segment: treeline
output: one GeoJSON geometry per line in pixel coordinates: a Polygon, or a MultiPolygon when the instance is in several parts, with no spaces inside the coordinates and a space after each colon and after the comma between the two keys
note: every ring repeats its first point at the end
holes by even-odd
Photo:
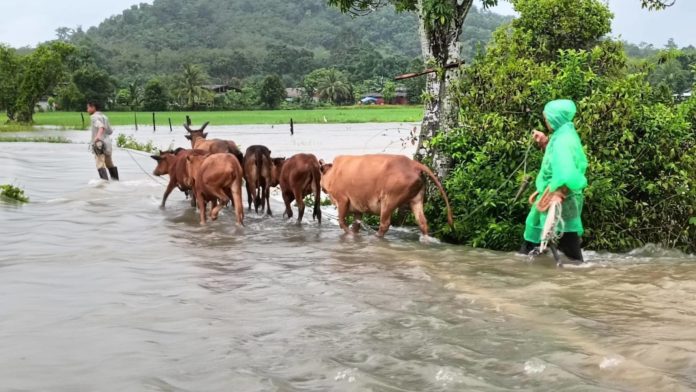
{"type": "MultiPolygon", "coordinates": [[[[63,28],[57,31],[58,40],[74,45],[83,58],[90,59],[92,63],[74,71],[55,94],[55,106],[63,110],[79,110],[85,97],[95,95],[96,91],[85,91],[82,84],[91,76],[102,91],[109,91],[111,95],[97,97],[111,103],[110,109],[241,109],[287,105],[284,101],[285,88],[300,88],[304,94],[291,105],[306,107],[329,104],[355,103],[364,93],[373,92],[390,97],[395,89],[407,91],[409,102],[419,104],[424,81],[420,78],[395,86],[389,81],[399,74],[422,70],[415,15],[408,13],[398,13],[390,6],[364,17],[352,18],[328,6],[325,0],[266,0],[261,3],[254,0],[157,0],[152,4],[138,4],[88,30],[63,28]],[[213,84],[230,85],[231,91],[225,94],[214,94],[199,87],[213,84]],[[111,90],[102,84],[109,81],[111,90]]],[[[510,18],[473,9],[463,35],[463,54],[470,59],[489,40],[493,30],[510,18]]]]}

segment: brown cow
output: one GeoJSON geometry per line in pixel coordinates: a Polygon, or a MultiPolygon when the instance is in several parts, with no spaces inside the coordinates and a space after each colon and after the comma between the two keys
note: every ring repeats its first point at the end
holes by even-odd
{"type": "Polygon", "coordinates": [[[230,140],[212,139],[206,139],[208,134],[203,130],[208,126],[209,122],[205,122],[201,128],[193,131],[187,123],[183,125],[189,134],[185,135],[186,138],[191,141],[192,149],[198,149],[207,151],[210,153],[224,153],[228,152],[234,155],[238,160],[241,166],[243,163],[243,155],[237,146],[236,143],[230,140]]]}
{"type": "MultiPolygon", "coordinates": [[[[157,161],[157,165],[153,172],[155,176],[169,175],[169,182],[162,198],[161,207],[164,208],[167,198],[174,188],[177,187],[188,196],[192,188],[193,179],[189,176],[186,163],[186,158],[190,155],[199,155],[204,156],[210,154],[202,150],[189,150],[181,148],[171,151],[163,151],[158,155],[151,155],[152,158],[157,161]]],[[[195,207],[195,199],[191,191],[191,204],[195,207]]]]}
{"type": "Polygon", "coordinates": [[[275,170],[280,172],[278,176],[283,198],[286,208],[285,213],[290,219],[293,215],[290,202],[296,200],[298,208],[298,219],[297,223],[300,224],[302,220],[305,208],[304,197],[311,194],[314,194],[314,204],[313,219],[317,219],[319,224],[321,224],[321,211],[320,207],[321,195],[321,173],[320,164],[316,157],[312,154],[296,154],[288,159],[278,158],[274,159],[274,166],[275,170]]]}
{"type": "Polygon", "coordinates": [[[267,147],[260,145],[253,145],[248,147],[244,155],[244,161],[243,166],[248,198],[249,211],[251,209],[252,201],[254,202],[255,210],[258,213],[259,206],[262,206],[262,211],[266,210],[268,215],[272,215],[269,199],[270,197],[271,177],[273,164],[270,156],[271,152],[267,147]],[[261,188],[261,196],[259,196],[259,188],[261,188]]]}
{"type": "Polygon", "coordinates": [[[211,219],[216,220],[221,209],[232,199],[235,210],[237,223],[243,225],[244,212],[242,203],[241,188],[243,176],[242,168],[237,158],[228,153],[219,153],[206,156],[191,155],[187,157],[187,165],[189,174],[193,180],[193,187],[200,214],[200,224],[206,224],[206,202],[212,202],[211,219]]]}
{"type": "MultiPolygon", "coordinates": [[[[428,167],[404,156],[383,154],[357,156],[337,156],[331,165],[323,166],[324,175],[321,181],[321,185],[338,209],[339,226],[348,233],[348,227],[345,221],[346,215],[351,211],[354,215],[356,222],[362,219],[363,213],[380,214],[380,225],[376,236],[381,237],[389,230],[393,211],[403,205],[409,204],[424,236],[428,234],[428,226],[423,210],[425,188],[422,173],[427,174],[434,182],[445,201],[448,211],[448,223],[452,226],[452,214],[448,199],[440,183],[428,167]]],[[[353,232],[359,231],[359,224],[353,224],[353,232]]]]}

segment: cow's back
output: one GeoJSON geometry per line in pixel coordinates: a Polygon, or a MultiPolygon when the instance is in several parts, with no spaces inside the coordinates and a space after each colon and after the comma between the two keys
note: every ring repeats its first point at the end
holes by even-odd
{"type": "Polygon", "coordinates": [[[299,153],[294,155],[286,160],[283,165],[280,175],[280,183],[281,189],[294,189],[294,187],[302,185],[299,182],[305,182],[308,177],[311,179],[312,174],[320,173],[320,165],[318,160],[314,154],[299,153]]]}
{"type": "Polygon", "coordinates": [[[370,155],[354,156],[345,155],[336,157],[332,167],[327,176],[331,178],[326,182],[328,192],[332,187],[337,191],[352,193],[359,192],[363,190],[376,191],[389,191],[396,181],[400,182],[418,180],[420,176],[418,171],[413,168],[412,160],[406,156],[387,154],[368,154],[370,155]]]}

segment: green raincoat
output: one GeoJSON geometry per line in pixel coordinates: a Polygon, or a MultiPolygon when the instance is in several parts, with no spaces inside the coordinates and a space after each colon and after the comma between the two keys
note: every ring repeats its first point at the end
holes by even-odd
{"type": "Polygon", "coordinates": [[[540,170],[536,180],[536,190],[540,193],[527,218],[524,236],[525,240],[534,243],[540,243],[543,229],[547,214],[537,210],[536,205],[547,187],[551,193],[563,186],[567,187],[569,192],[562,205],[562,219],[564,223],[561,232],[574,232],[581,236],[584,231],[581,219],[581,214],[583,206],[583,190],[587,185],[585,174],[588,163],[580,139],[573,123],[573,119],[576,113],[576,107],[572,100],[556,100],[548,103],[544,109],[544,115],[553,131],[545,152],[540,170]]]}

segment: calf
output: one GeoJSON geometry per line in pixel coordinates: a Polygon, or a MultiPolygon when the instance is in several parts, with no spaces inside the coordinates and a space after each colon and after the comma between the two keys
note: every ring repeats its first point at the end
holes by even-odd
{"type": "Polygon", "coordinates": [[[316,157],[312,154],[297,154],[284,161],[282,158],[274,159],[274,168],[279,174],[278,176],[283,198],[286,208],[285,213],[290,219],[293,215],[290,202],[296,200],[298,208],[298,219],[297,223],[300,224],[302,220],[305,208],[304,197],[311,194],[314,194],[314,204],[313,219],[317,219],[319,224],[321,224],[321,211],[320,207],[321,195],[321,173],[320,164],[316,157]]]}
{"type": "MultiPolygon", "coordinates": [[[[440,183],[428,167],[404,156],[384,154],[357,156],[338,156],[331,165],[325,165],[321,185],[338,209],[340,227],[348,233],[348,228],[345,220],[347,213],[353,213],[356,221],[359,221],[364,213],[380,214],[380,225],[376,236],[383,237],[390,227],[392,213],[396,208],[407,204],[411,207],[423,235],[428,235],[428,226],[423,210],[425,187],[422,174],[428,175],[436,185],[445,201],[448,211],[448,224],[452,226],[452,214],[448,199],[440,183]]],[[[359,225],[353,224],[353,232],[359,231],[359,225]]]]}
{"type": "MultiPolygon", "coordinates": [[[[189,176],[186,164],[187,157],[191,155],[207,156],[209,153],[202,150],[189,150],[181,148],[171,151],[164,151],[157,155],[151,155],[152,158],[157,161],[157,165],[153,172],[155,176],[169,175],[169,182],[162,197],[161,207],[164,208],[166,200],[174,188],[177,187],[188,196],[192,188],[193,179],[189,176]]],[[[191,203],[195,207],[195,200],[192,196],[191,203]]]]}
{"type": "Polygon", "coordinates": [[[252,199],[254,203],[256,213],[258,213],[259,206],[262,206],[262,211],[266,210],[268,215],[272,215],[269,199],[270,195],[272,164],[270,156],[271,151],[267,147],[260,145],[249,146],[244,155],[244,161],[243,166],[248,198],[249,211],[251,209],[252,199]],[[259,188],[261,188],[261,196],[259,196],[259,188]]]}
{"type": "Polygon", "coordinates": [[[206,223],[206,202],[212,202],[211,219],[216,220],[221,209],[232,199],[235,210],[237,223],[243,225],[244,212],[242,203],[241,188],[243,173],[242,168],[237,158],[228,153],[218,153],[205,156],[191,155],[186,158],[189,176],[193,179],[193,189],[199,209],[201,225],[206,223]]]}
{"type": "Polygon", "coordinates": [[[207,151],[210,153],[224,153],[228,152],[234,155],[238,160],[241,166],[243,163],[243,155],[236,144],[236,143],[230,140],[212,139],[206,139],[208,134],[203,130],[208,126],[209,122],[205,122],[200,129],[192,130],[188,124],[183,125],[189,134],[185,135],[186,138],[191,141],[192,149],[198,149],[207,151]]]}

